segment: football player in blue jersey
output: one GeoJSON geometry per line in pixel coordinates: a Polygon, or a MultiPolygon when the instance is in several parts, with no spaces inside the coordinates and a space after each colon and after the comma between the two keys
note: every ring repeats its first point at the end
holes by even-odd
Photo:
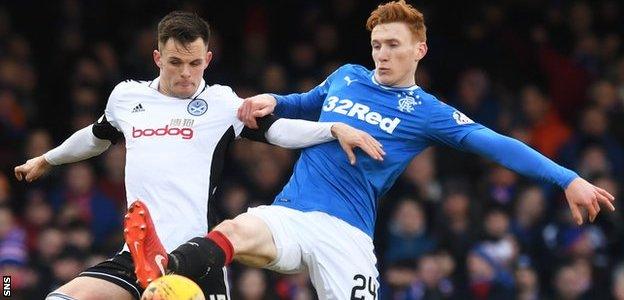
{"type": "MultiPolygon", "coordinates": [[[[413,158],[429,146],[440,144],[481,155],[524,175],[555,184],[564,189],[573,217],[579,225],[583,223],[583,210],[587,211],[589,220],[593,221],[602,206],[614,210],[612,195],[580,178],[576,173],[558,165],[519,141],[499,134],[477,123],[416,85],[415,74],[419,61],[427,54],[426,29],[422,13],[402,0],[382,4],[372,12],[367,22],[367,29],[371,31],[371,46],[375,69],[371,71],[359,65],[343,65],[318,86],[306,93],[285,95],[259,95],[248,99],[239,110],[239,117],[250,127],[256,127],[255,118],[273,113],[281,117],[343,122],[368,133],[382,143],[386,154],[383,161],[372,159],[361,152],[349,152],[346,160],[338,142],[331,142],[304,149],[294,169],[292,177],[271,205],[252,208],[246,213],[220,224],[205,237],[195,238],[172,252],[169,257],[168,271],[191,277],[203,276],[210,268],[219,268],[235,259],[250,266],[261,267],[283,273],[308,272],[320,299],[376,299],[378,286],[376,264],[372,239],[378,199],[388,190],[413,158]]],[[[146,239],[156,239],[154,232],[148,225],[146,239]]]]}

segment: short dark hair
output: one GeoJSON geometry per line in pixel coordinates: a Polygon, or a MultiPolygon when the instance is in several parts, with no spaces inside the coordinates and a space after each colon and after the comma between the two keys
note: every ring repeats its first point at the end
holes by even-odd
{"type": "Polygon", "coordinates": [[[158,44],[164,44],[171,38],[185,46],[193,42],[198,38],[202,38],[207,47],[209,43],[210,33],[210,27],[207,22],[195,13],[193,13],[182,11],[173,11],[162,18],[158,25],[158,44]]]}

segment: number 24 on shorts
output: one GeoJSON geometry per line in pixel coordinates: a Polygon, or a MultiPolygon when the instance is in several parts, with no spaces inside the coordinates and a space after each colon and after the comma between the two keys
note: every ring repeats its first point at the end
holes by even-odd
{"type": "Polygon", "coordinates": [[[364,275],[358,274],[354,276],[355,285],[351,292],[351,300],[364,300],[368,298],[365,296],[366,290],[371,295],[373,300],[376,300],[377,292],[377,287],[373,278],[368,276],[368,280],[364,275]]]}

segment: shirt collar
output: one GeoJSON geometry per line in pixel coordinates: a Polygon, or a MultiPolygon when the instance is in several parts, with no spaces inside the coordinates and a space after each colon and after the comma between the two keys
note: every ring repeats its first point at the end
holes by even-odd
{"type": "Polygon", "coordinates": [[[371,76],[371,81],[376,85],[386,90],[401,90],[412,91],[419,88],[419,86],[418,85],[414,85],[409,87],[396,87],[384,85],[380,83],[378,83],[374,76],[375,72],[374,69],[371,76]]]}

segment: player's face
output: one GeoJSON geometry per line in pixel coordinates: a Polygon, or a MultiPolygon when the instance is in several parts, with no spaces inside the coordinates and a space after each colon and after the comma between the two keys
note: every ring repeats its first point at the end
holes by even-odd
{"type": "Polygon", "coordinates": [[[384,85],[400,87],[407,87],[415,84],[415,74],[419,59],[423,58],[427,51],[426,43],[418,41],[413,35],[406,24],[401,22],[395,22],[393,23],[379,24],[372,29],[371,36],[372,56],[375,63],[375,77],[377,81],[384,85]]]}
{"type": "Polygon", "coordinates": [[[208,65],[212,57],[212,52],[208,51],[207,47],[201,37],[185,46],[170,38],[166,43],[159,46],[159,50],[154,50],[153,55],[155,62],[160,69],[160,75],[159,90],[166,95],[179,98],[189,98],[196,92],[203,76],[204,71],[208,65]]]}

